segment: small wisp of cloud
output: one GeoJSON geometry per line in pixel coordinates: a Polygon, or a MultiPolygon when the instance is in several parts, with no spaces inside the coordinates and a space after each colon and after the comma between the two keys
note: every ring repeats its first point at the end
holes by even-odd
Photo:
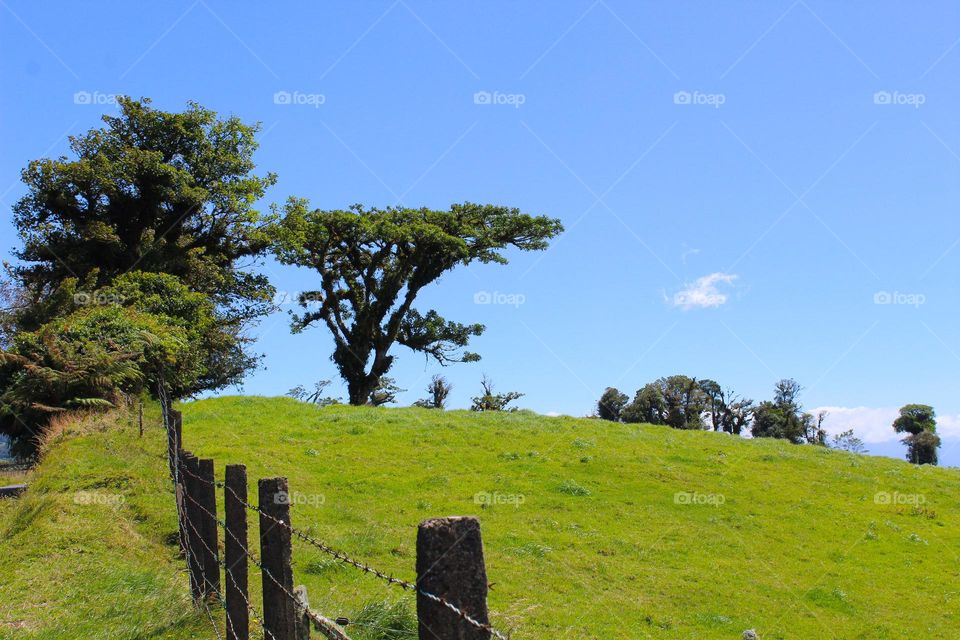
{"type": "Polygon", "coordinates": [[[675,293],[667,301],[674,306],[686,310],[723,306],[729,299],[729,295],[719,288],[724,285],[731,285],[738,276],[721,272],[715,272],[699,278],[692,283],[687,283],[683,289],[675,293]]]}

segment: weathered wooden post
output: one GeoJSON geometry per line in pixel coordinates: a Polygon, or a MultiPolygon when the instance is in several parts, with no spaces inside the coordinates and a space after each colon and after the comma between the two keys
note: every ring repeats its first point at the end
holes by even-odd
{"type": "Polygon", "coordinates": [[[295,603],[292,597],[293,585],[291,561],[291,532],[289,528],[289,498],[287,478],[259,479],[258,488],[260,536],[262,570],[262,584],[265,632],[271,635],[276,640],[296,640],[295,603]]]}
{"type": "Polygon", "coordinates": [[[180,459],[183,468],[181,474],[184,498],[183,502],[185,507],[184,518],[186,549],[192,596],[198,600],[202,595],[203,581],[202,562],[199,550],[201,548],[199,508],[197,507],[198,497],[198,491],[196,487],[199,483],[196,477],[200,471],[197,459],[192,453],[184,451],[180,459]]]}
{"type": "Polygon", "coordinates": [[[168,454],[171,476],[176,481],[176,461],[177,455],[182,445],[182,416],[181,412],[170,409],[167,413],[168,418],[167,423],[168,454]]]}
{"type": "MultiPolygon", "coordinates": [[[[139,422],[139,437],[142,438],[144,433],[143,422],[143,411],[144,407],[142,399],[140,400],[139,405],[139,410],[138,414],[139,422]]],[[[172,451],[176,451],[175,447],[172,451]]]]}
{"type": "Polygon", "coordinates": [[[246,506],[247,496],[247,483],[246,468],[243,464],[226,465],[225,474],[224,508],[225,514],[225,603],[227,636],[228,640],[249,640],[248,579],[247,546],[248,535],[246,506]]]}
{"type": "Polygon", "coordinates": [[[197,484],[199,492],[198,501],[202,507],[199,514],[201,525],[198,529],[203,539],[203,543],[198,551],[203,561],[204,595],[208,596],[215,593],[220,593],[220,568],[218,560],[218,529],[214,464],[212,459],[200,459],[198,463],[200,479],[197,484]]]}
{"type": "Polygon", "coordinates": [[[445,600],[479,623],[489,625],[487,602],[487,581],[479,521],[473,517],[449,517],[428,520],[421,523],[418,530],[416,552],[417,587],[417,610],[420,640],[488,640],[491,635],[489,631],[471,624],[448,608],[421,593],[426,592],[445,600]]]}

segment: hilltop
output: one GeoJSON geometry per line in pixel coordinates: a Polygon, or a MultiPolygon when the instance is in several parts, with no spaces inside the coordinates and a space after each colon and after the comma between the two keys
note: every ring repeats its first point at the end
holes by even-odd
{"type": "MultiPolygon", "coordinates": [[[[723,434],[532,414],[314,406],[283,398],[231,397],[184,403],[184,446],[202,457],[214,457],[218,476],[227,463],[246,463],[250,479],[284,475],[290,479],[293,525],[365,562],[404,578],[413,578],[416,524],[432,516],[471,514],[480,516],[485,546],[493,623],[520,638],[739,638],[743,630],[753,628],[764,638],[950,638],[960,629],[957,602],[960,472],[770,440],[746,440],[723,434]]],[[[142,440],[118,419],[109,429],[86,429],[60,437],[34,475],[30,492],[18,503],[1,506],[3,548],[0,572],[18,577],[0,587],[0,600],[16,603],[0,623],[0,638],[11,620],[24,621],[18,637],[210,637],[209,623],[189,608],[185,577],[173,547],[174,507],[164,468],[162,431],[152,426],[142,440]],[[112,634],[97,636],[77,618],[76,600],[93,597],[144,613],[116,618],[112,634]],[[88,506],[72,504],[77,491],[100,491],[126,496],[121,504],[101,505],[110,518],[89,517],[88,506]]],[[[376,609],[402,627],[411,624],[412,597],[299,543],[293,548],[295,582],[307,585],[314,607],[327,615],[367,620],[376,609]]],[[[356,638],[401,638],[356,625],[347,629],[356,638]]]]}

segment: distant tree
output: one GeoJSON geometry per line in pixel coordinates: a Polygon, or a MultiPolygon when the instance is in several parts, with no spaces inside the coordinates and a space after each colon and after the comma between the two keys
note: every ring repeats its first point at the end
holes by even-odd
{"type": "Polygon", "coordinates": [[[627,395],[612,387],[607,387],[598,402],[597,409],[597,416],[602,419],[612,421],[620,421],[621,419],[623,410],[629,399],[627,395]]]}
{"type": "MultiPolygon", "coordinates": [[[[19,262],[9,270],[17,284],[37,303],[71,277],[83,281],[94,274],[93,288],[109,286],[116,277],[133,270],[176,275],[190,290],[211,295],[220,308],[222,322],[238,335],[244,323],[271,310],[273,290],[265,276],[248,269],[270,244],[271,217],[262,215],[254,205],[277,179],[273,174],[254,176],[257,125],[246,124],[235,117],[224,118],[192,102],[185,112],[173,113],[151,108],[149,99],[118,98],[119,115],[102,116],[105,126],[69,139],[74,158],[34,159],[21,173],[28,192],[14,206],[14,223],[23,246],[14,253],[19,262]]],[[[52,318],[47,316],[21,328],[30,331],[52,318]]]]}
{"type": "Polygon", "coordinates": [[[920,404],[909,404],[902,407],[899,411],[899,415],[892,424],[895,432],[908,434],[901,442],[907,445],[907,460],[914,464],[925,464],[938,465],[938,459],[937,451],[942,441],[936,433],[936,415],[932,406],[920,404]]]}
{"type": "Polygon", "coordinates": [[[445,409],[446,401],[453,387],[446,378],[438,374],[434,374],[426,390],[430,397],[418,400],[415,404],[415,406],[426,408],[445,409]]]}
{"type": "Polygon", "coordinates": [[[850,429],[833,436],[830,445],[833,448],[859,454],[867,453],[863,440],[855,436],[854,431],[850,429]]]}
{"type": "Polygon", "coordinates": [[[324,391],[332,382],[329,378],[315,382],[313,391],[309,391],[301,385],[296,386],[285,394],[300,401],[318,405],[324,407],[339,403],[341,399],[323,395],[324,391]]]}
{"type": "Polygon", "coordinates": [[[941,444],[941,439],[934,431],[923,431],[918,433],[907,436],[903,441],[908,447],[907,460],[914,464],[920,465],[927,464],[936,466],[938,463],[938,449],[941,444]]]}
{"type": "Polygon", "coordinates": [[[893,423],[893,427],[896,433],[918,434],[924,431],[936,431],[936,417],[935,412],[932,406],[920,404],[908,404],[900,408],[899,415],[893,423]]]}
{"type": "Polygon", "coordinates": [[[479,360],[479,355],[464,351],[471,337],[480,335],[485,328],[480,324],[465,325],[445,320],[434,309],[422,314],[412,306],[421,290],[458,265],[467,265],[473,262],[506,264],[502,250],[511,246],[521,250],[543,250],[563,228],[559,220],[524,214],[514,208],[466,203],[452,206],[448,211],[403,208],[369,209],[357,204],[347,210],[310,210],[306,199],[289,200],[274,249],[279,262],[316,269],[320,277],[319,290],[307,292],[300,297],[306,311],[292,320],[295,333],[320,321],[334,336],[333,360],[347,385],[351,405],[366,404],[378,383],[394,364],[391,348],[398,343],[444,364],[479,360]]]}
{"type": "Polygon", "coordinates": [[[753,400],[737,396],[732,390],[728,390],[725,394],[725,404],[721,419],[722,431],[736,435],[740,435],[745,427],[750,425],[753,416],[754,404],[753,400]]]}
{"type": "Polygon", "coordinates": [[[774,401],[763,401],[753,409],[751,432],[753,437],[765,437],[785,439],[796,444],[804,443],[824,445],[826,434],[822,427],[826,414],[822,412],[817,416],[803,412],[798,398],[802,389],[799,383],[792,379],[782,379],[775,384],[774,401]]]}
{"type": "Polygon", "coordinates": [[[665,424],[667,409],[661,388],[656,383],[649,383],[636,392],[633,400],[624,407],[621,416],[624,422],[633,423],[665,424]]]}
{"type": "Polygon", "coordinates": [[[509,403],[522,397],[525,394],[518,392],[510,392],[502,394],[495,393],[493,381],[485,375],[484,375],[481,381],[483,391],[482,395],[472,398],[472,403],[471,410],[480,412],[489,411],[515,411],[516,408],[506,409],[509,403]]]}
{"type": "Polygon", "coordinates": [[[393,378],[383,376],[378,381],[377,385],[369,396],[368,404],[374,406],[380,406],[386,404],[396,402],[396,395],[406,391],[398,386],[393,378]]]}

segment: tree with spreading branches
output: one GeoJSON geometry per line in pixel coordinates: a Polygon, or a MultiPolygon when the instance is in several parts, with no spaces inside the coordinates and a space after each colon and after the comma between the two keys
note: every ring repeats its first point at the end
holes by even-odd
{"type": "Polygon", "coordinates": [[[457,266],[475,262],[507,264],[503,251],[510,246],[525,251],[546,249],[548,241],[563,230],[559,220],[525,214],[514,208],[466,203],[453,205],[449,210],[398,208],[368,208],[357,204],[347,210],[311,210],[306,199],[292,199],[286,204],[275,242],[275,254],[281,263],[315,269],[319,275],[319,290],[301,293],[302,314],[294,315],[292,329],[297,333],[318,322],[327,328],[335,339],[332,359],[347,384],[350,404],[365,405],[394,362],[393,346],[398,343],[443,365],[480,360],[477,354],[466,351],[470,338],[481,335],[485,326],[447,321],[436,310],[418,311],[413,305],[420,291],[457,266]]]}

